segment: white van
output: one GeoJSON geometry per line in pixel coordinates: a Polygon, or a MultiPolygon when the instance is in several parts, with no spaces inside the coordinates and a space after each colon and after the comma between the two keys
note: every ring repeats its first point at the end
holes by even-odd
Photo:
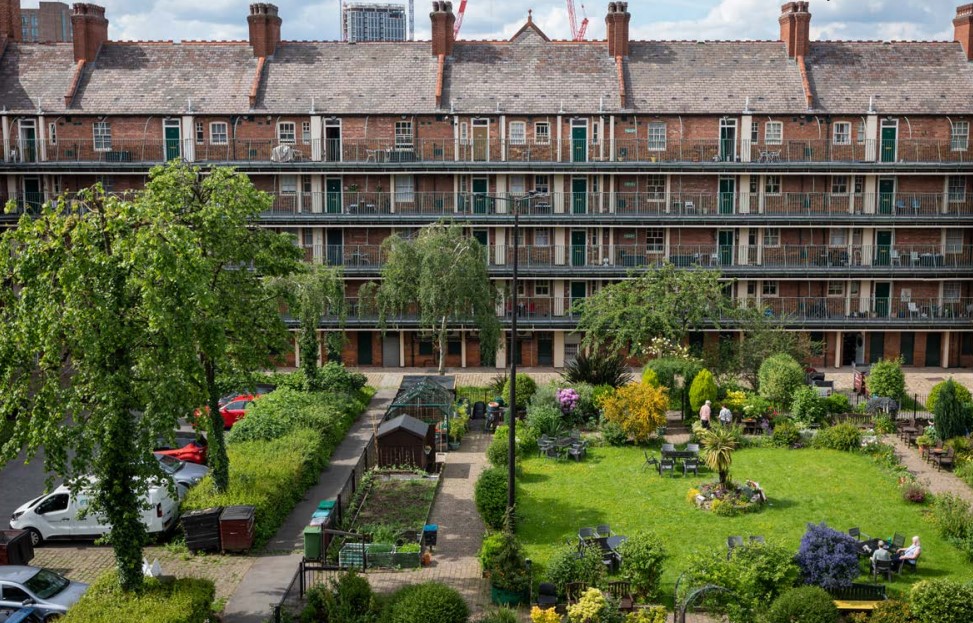
{"type": "MultiPolygon", "coordinates": [[[[53,492],[39,497],[19,507],[13,514],[10,523],[11,528],[29,531],[33,545],[37,546],[46,539],[79,539],[100,537],[108,533],[111,527],[105,518],[95,513],[88,513],[79,518],[79,513],[90,505],[91,495],[83,490],[74,495],[64,484],[53,492]]],[[[178,505],[164,485],[153,485],[148,490],[145,501],[149,508],[142,511],[142,520],[149,535],[165,533],[174,526],[178,517],[178,505]]]]}

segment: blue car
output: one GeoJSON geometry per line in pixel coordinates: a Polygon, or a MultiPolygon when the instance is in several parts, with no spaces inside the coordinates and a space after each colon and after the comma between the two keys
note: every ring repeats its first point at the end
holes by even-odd
{"type": "Polygon", "coordinates": [[[0,623],[44,623],[37,610],[32,607],[26,607],[13,611],[8,611],[0,608],[0,623]]]}

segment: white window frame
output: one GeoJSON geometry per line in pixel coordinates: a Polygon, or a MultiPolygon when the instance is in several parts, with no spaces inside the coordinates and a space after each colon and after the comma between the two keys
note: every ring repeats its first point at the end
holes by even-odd
{"type": "Polygon", "coordinates": [[[657,202],[665,200],[666,192],[666,176],[661,174],[653,174],[646,177],[646,194],[648,201],[652,201],[657,202]],[[661,184],[657,183],[661,181],[661,184]]]}
{"type": "Polygon", "coordinates": [[[945,239],[945,252],[954,254],[962,252],[964,244],[964,229],[951,228],[946,230],[945,239]]]}
{"type": "Polygon", "coordinates": [[[831,194],[834,195],[844,196],[849,194],[849,176],[843,175],[833,175],[831,178],[831,194]]]}
{"type": "Polygon", "coordinates": [[[310,144],[312,139],[311,132],[311,121],[302,121],[302,144],[306,145],[310,144]]]}
{"type": "Polygon", "coordinates": [[[664,122],[649,122],[648,133],[647,147],[649,151],[665,151],[667,148],[667,124],[664,122]]]}
{"type": "Polygon", "coordinates": [[[900,302],[912,302],[912,288],[902,288],[900,291],[900,302]]]}
{"type": "Polygon", "coordinates": [[[509,194],[516,196],[521,196],[526,194],[526,177],[523,175],[511,175],[509,178],[509,194]]]}
{"type": "Polygon", "coordinates": [[[228,145],[228,136],[229,126],[227,122],[210,122],[210,143],[213,145],[228,145]],[[219,127],[223,127],[221,131],[217,131],[219,127]],[[223,138],[219,138],[221,134],[223,138]]]}
{"type": "Polygon", "coordinates": [[[534,180],[534,192],[540,194],[546,195],[550,193],[550,180],[549,176],[545,175],[535,175],[534,180]]]}
{"type": "Polygon", "coordinates": [[[766,175],[764,182],[764,194],[770,196],[776,196],[781,195],[782,179],[780,175],[766,175]]]}
{"type": "Polygon", "coordinates": [[[864,145],[866,141],[866,125],[865,121],[858,121],[857,125],[857,134],[856,141],[858,145],[864,145]]]}
{"type": "Polygon", "coordinates": [[[509,135],[510,145],[527,145],[527,124],[523,121],[513,121],[510,124],[509,135]]]}
{"type": "Polygon", "coordinates": [[[194,123],[195,138],[195,142],[197,145],[201,145],[205,144],[205,129],[204,122],[198,121],[194,123]]]}
{"type": "Polygon", "coordinates": [[[48,128],[48,140],[50,145],[57,145],[57,124],[54,122],[50,122],[48,128]]]}
{"type": "Polygon", "coordinates": [[[945,281],[943,284],[943,301],[945,302],[954,303],[959,301],[961,297],[961,290],[962,286],[961,282],[955,281],[945,281]]]}
{"type": "Polygon", "coordinates": [[[947,189],[948,201],[952,203],[963,202],[966,200],[966,191],[967,181],[965,176],[948,176],[947,189]],[[956,189],[952,188],[955,182],[959,187],[961,183],[961,188],[956,189]]]}
{"type": "Polygon", "coordinates": [[[411,120],[404,121],[396,121],[394,128],[395,149],[412,149],[414,145],[413,125],[411,120]]]}
{"type": "Polygon", "coordinates": [[[766,248],[776,248],[780,246],[781,233],[779,227],[768,227],[764,228],[763,241],[763,246],[766,248]]]}
{"type": "Polygon", "coordinates": [[[782,145],[783,141],[783,122],[777,121],[769,121],[765,123],[765,145],[782,145]]]}
{"type": "Polygon", "coordinates": [[[832,280],[828,282],[827,289],[827,297],[845,297],[845,282],[832,280]]]}
{"type": "Polygon", "coordinates": [[[415,178],[411,175],[394,175],[394,197],[396,202],[407,203],[413,203],[415,200],[415,178]]]}
{"type": "Polygon", "coordinates": [[[834,247],[843,247],[848,245],[848,232],[846,228],[829,228],[829,246],[834,247]]]}
{"type": "Polygon", "coordinates": [[[645,230],[646,232],[646,252],[655,254],[660,253],[664,253],[665,249],[665,228],[649,228],[645,230]]]}
{"type": "Polygon", "coordinates": [[[776,280],[763,280],[761,287],[762,296],[769,298],[777,298],[779,295],[779,282],[776,280]]]}
{"type": "Polygon", "coordinates": [[[594,120],[591,124],[591,145],[598,145],[600,142],[600,132],[601,124],[598,120],[594,120]]]}
{"type": "Polygon", "coordinates": [[[551,230],[548,228],[538,228],[534,230],[534,244],[538,247],[547,247],[551,246],[551,230]]]}
{"type": "Polygon", "coordinates": [[[951,151],[967,151],[969,144],[969,121],[954,121],[952,124],[950,142],[951,151]]]}
{"type": "Polygon", "coordinates": [[[94,152],[108,152],[112,151],[112,135],[110,122],[105,121],[95,121],[92,127],[94,152]]]}
{"type": "Polygon", "coordinates": [[[751,144],[758,144],[760,136],[760,122],[757,120],[753,120],[751,130],[751,144]]]}
{"type": "Polygon", "coordinates": [[[537,144],[546,145],[550,144],[551,133],[550,132],[550,122],[544,121],[540,122],[535,122],[534,126],[535,142],[537,144]]]}
{"type": "Polygon", "coordinates": [[[277,126],[277,136],[279,144],[284,144],[293,145],[297,143],[296,128],[296,123],[292,121],[280,121],[277,126]]]}
{"type": "Polygon", "coordinates": [[[851,135],[852,127],[850,122],[835,122],[833,128],[833,145],[851,145],[852,140],[851,135]]]}
{"type": "Polygon", "coordinates": [[[537,280],[534,285],[534,297],[549,297],[551,291],[550,280],[537,280]]]}
{"type": "Polygon", "coordinates": [[[298,176],[294,175],[282,175],[280,178],[280,190],[281,194],[290,195],[296,195],[298,188],[298,176]]]}
{"type": "Polygon", "coordinates": [[[464,146],[469,145],[469,126],[468,122],[460,122],[459,127],[459,139],[460,145],[464,146]]]}

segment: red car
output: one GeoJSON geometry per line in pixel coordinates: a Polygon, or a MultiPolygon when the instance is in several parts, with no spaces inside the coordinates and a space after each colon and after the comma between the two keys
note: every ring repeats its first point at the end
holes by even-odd
{"type": "MultiPolygon", "coordinates": [[[[224,430],[228,430],[240,419],[245,415],[245,411],[253,401],[261,396],[261,394],[241,394],[225,402],[221,400],[220,413],[224,422],[224,430]]],[[[208,413],[208,407],[204,407],[195,411],[195,416],[197,421],[196,425],[199,426],[199,419],[203,413],[208,413]]]]}
{"type": "Polygon", "coordinates": [[[199,441],[192,441],[188,444],[180,448],[173,449],[155,450],[155,454],[169,456],[182,461],[205,465],[207,460],[207,447],[205,437],[201,437],[199,441]]]}

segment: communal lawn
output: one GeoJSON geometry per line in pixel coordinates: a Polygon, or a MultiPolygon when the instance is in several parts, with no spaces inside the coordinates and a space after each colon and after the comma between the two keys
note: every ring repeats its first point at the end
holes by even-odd
{"type": "Polygon", "coordinates": [[[924,507],[903,501],[893,477],[882,470],[867,456],[835,451],[811,449],[795,450],[766,448],[738,450],[733,456],[732,476],[759,481],[770,503],[759,513],[723,518],[697,509],[685,499],[689,488],[717,478],[707,470],[698,477],[663,476],[643,467],[642,449],[598,447],[589,449],[588,458],[579,463],[532,457],[522,460],[518,488],[518,535],[523,539],[529,555],[541,567],[567,538],[576,543],[578,527],[607,523],[621,536],[645,528],[662,535],[670,554],[663,579],[663,595],[671,603],[674,584],[692,552],[698,549],[725,549],[728,535],[763,535],[767,540],[797,551],[807,522],[823,522],[840,531],[856,526],[872,537],[890,537],[897,531],[908,539],[920,534],[923,547],[918,576],[905,571],[889,585],[890,594],[907,589],[916,579],[945,577],[964,581],[973,579],[973,568],[960,551],[940,538],[924,515],[924,507]]]}

